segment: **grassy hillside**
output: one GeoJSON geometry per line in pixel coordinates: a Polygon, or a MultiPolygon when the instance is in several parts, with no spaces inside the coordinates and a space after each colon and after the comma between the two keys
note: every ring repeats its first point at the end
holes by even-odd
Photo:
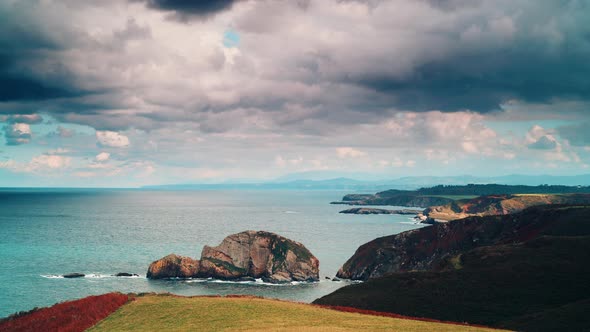
{"type": "Polygon", "coordinates": [[[229,331],[233,330],[248,331],[277,330],[284,331],[355,331],[362,330],[383,331],[387,330],[408,331],[493,331],[485,328],[385,317],[338,311],[305,304],[257,298],[231,297],[181,297],[170,295],[148,295],[139,297],[113,314],[90,330],[91,332],[105,331],[229,331]]]}

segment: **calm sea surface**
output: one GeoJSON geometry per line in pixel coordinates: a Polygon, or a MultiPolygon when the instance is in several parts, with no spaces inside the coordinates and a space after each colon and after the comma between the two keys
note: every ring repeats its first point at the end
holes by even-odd
{"type": "Polygon", "coordinates": [[[309,302],[347,284],[325,280],[325,276],[333,277],[338,269],[360,245],[377,237],[397,233],[418,227],[409,216],[387,215],[346,215],[337,213],[347,206],[329,204],[330,201],[339,200],[345,192],[319,191],[161,191],[117,190],[0,190],[0,318],[19,311],[50,305],[61,301],[114,291],[127,292],[168,292],[185,295],[224,294],[253,294],[269,297],[309,302]],[[145,274],[151,261],[173,253],[199,258],[203,245],[218,245],[225,236],[245,230],[264,230],[274,232],[302,243],[320,260],[321,282],[311,284],[275,285],[205,281],[146,280],[145,274]],[[55,278],[55,276],[74,272],[87,273],[87,278],[75,279],[55,278]],[[118,272],[138,273],[140,278],[118,278],[110,276],[118,272]]]}

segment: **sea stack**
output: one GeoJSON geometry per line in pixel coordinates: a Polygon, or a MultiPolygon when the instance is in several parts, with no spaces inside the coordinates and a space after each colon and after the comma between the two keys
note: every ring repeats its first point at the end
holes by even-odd
{"type": "Polygon", "coordinates": [[[147,277],[151,279],[174,278],[213,278],[229,280],[238,280],[246,278],[260,278],[267,282],[278,283],[294,281],[319,281],[319,261],[304,245],[273,233],[262,231],[246,231],[226,237],[219,246],[214,247],[206,246],[202,249],[201,259],[197,260],[172,254],[154,262],[149,267],[147,277]]]}

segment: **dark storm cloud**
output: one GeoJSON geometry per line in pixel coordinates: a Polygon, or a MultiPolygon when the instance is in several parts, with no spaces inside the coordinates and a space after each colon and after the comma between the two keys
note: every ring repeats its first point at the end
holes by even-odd
{"type": "MultiPolygon", "coordinates": [[[[583,24],[588,7],[584,2],[564,1],[540,4],[533,1],[497,2],[457,0],[387,1],[376,0],[298,1],[252,1],[242,8],[239,0],[200,1],[164,0],[127,0],[139,4],[128,6],[127,2],[101,2],[109,19],[96,19],[104,24],[98,33],[91,20],[86,27],[86,18],[96,11],[86,12],[83,5],[66,5],[57,14],[80,19],[56,23],[42,10],[27,16],[23,7],[17,11],[8,4],[0,5],[0,114],[44,112],[61,121],[88,125],[101,130],[122,130],[132,127],[148,130],[166,126],[168,122],[198,122],[203,132],[227,131],[238,126],[227,118],[198,115],[205,112],[228,113],[241,108],[259,110],[261,119],[280,127],[291,125],[297,130],[307,131],[309,118],[333,125],[377,122],[400,110],[422,111],[439,110],[449,112],[463,110],[484,113],[500,109],[501,104],[512,99],[541,104],[557,100],[590,100],[590,25],[583,24]],[[215,39],[212,31],[222,34],[227,23],[210,20],[180,24],[143,15],[152,9],[162,11],[181,19],[209,17],[227,11],[227,22],[235,22],[235,31],[245,42],[229,51],[206,41],[215,39]],[[202,40],[195,42],[202,26],[218,27],[203,29],[202,40]],[[78,38],[64,38],[66,31],[77,34],[78,38]],[[168,32],[168,25],[187,33],[168,32]],[[215,77],[220,83],[209,84],[207,77],[215,77]],[[50,23],[57,29],[47,29],[42,22],[50,23]],[[343,111],[351,114],[345,117],[339,116],[343,111]],[[359,9],[365,3],[370,10],[359,9]],[[124,13],[131,7],[134,13],[124,13]]],[[[32,7],[41,6],[42,2],[23,0],[32,7]]]]}
{"type": "Polygon", "coordinates": [[[14,3],[13,8],[9,5],[0,7],[0,102],[19,101],[37,101],[58,98],[78,96],[84,93],[71,82],[71,74],[58,62],[50,63],[43,74],[37,70],[35,64],[46,61],[49,54],[62,50],[66,47],[43,32],[43,28],[34,22],[27,21],[17,13],[23,8],[14,3]]]}
{"type": "Polygon", "coordinates": [[[423,65],[410,76],[400,79],[396,77],[372,75],[357,78],[349,81],[386,94],[392,94],[396,99],[396,105],[401,108],[418,111],[436,109],[444,111],[453,111],[468,109],[480,112],[487,112],[499,109],[500,105],[510,99],[518,99],[538,103],[548,102],[555,98],[590,99],[590,65],[585,59],[590,58],[590,51],[583,54],[571,54],[564,52],[556,56],[547,56],[531,51],[522,50],[511,54],[505,50],[498,50],[491,53],[470,57],[456,57],[423,65]]]}
{"type": "Polygon", "coordinates": [[[239,0],[131,0],[135,2],[144,2],[148,7],[159,10],[166,11],[170,11],[175,13],[177,17],[183,20],[192,17],[201,17],[201,18],[210,16],[231,8],[234,3],[239,0]]]}
{"type": "MultiPolygon", "coordinates": [[[[453,111],[468,109],[482,113],[500,109],[500,105],[511,98],[536,103],[546,103],[556,99],[590,100],[590,42],[590,27],[581,13],[590,13],[590,2],[566,1],[546,3],[528,2],[498,3],[498,12],[485,1],[442,0],[420,1],[428,4],[434,10],[429,17],[416,18],[417,22],[435,21],[450,17],[458,24],[452,29],[433,31],[424,29],[427,24],[410,22],[404,27],[419,33],[407,35],[404,40],[409,46],[421,45],[419,52],[411,53],[394,43],[387,47],[388,40],[375,40],[375,44],[367,46],[384,54],[379,57],[358,61],[374,61],[375,65],[366,71],[348,72],[352,65],[340,69],[339,81],[364,87],[391,97],[393,107],[416,111],[438,110],[453,111]],[[412,69],[401,73],[395,66],[406,62],[413,63],[412,69]],[[459,19],[465,12],[480,10],[480,14],[461,20],[459,19]],[[414,58],[407,62],[408,54],[414,58]]],[[[346,2],[364,3],[374,7],[373,16],[377,14],[388,1],[373,1],[351,0],[346,2]]],[[[392,32],[400,28],[391,22],[390,27],[392,32]]],[[[358,52],[353,49],[346,52],[358,52]]]]}

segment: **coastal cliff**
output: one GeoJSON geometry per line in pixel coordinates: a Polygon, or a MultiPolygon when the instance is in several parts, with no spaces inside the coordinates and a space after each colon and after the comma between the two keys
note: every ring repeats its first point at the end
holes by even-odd
{"type": "Polygon", "coordinates": [[[353,307],[360,309],[467,322],[521,331],[587,331],[590,321],[585,313],[590,309],[590,285],[586,282],[590,270],[590,206],[545,205],[530,208],[512,215],[477,217],[471,217],[375,240],[363,245],[339,272],[340,276],[367,281],[344,287],[315,301],[316,304],[353,307]]]}
{"type": "Polygon", "coordinates": [[[383,276],[390,273],[410,271],[438,270],[444,265],[446,261],[464,252],[478,247],[526,241],[542,235],[561,234],[559,230],[567,226],[568,232],[577,232],[574,225],[579,224],[584,227],[588,227],[586,220],[576,220],[572,217],[577,210],[571,206],[564,210],[560,210],[559,206],[553,209],[549,206],[532,207],[514,215],[489,216],[483,217],[470,217],[445,223],[437,223],[431,226],[409,231],[394,235],[378,238],[359,247],[353,256],[338,270],[337,277],[356,280],[365,280],[383,276]]]}
{"type": "Polygon", "coordinates": [[[207,246],[203,248],[200,260],[183,257],[172,254],[154,262],[149,266],[147,277],[152,279],[171,278],[213,278],[231,280],[236,280],[252,278],[260,278],[268,282],[277,283],[293,281],[319,281],[319,261],[304,245],[273,233],[261,231],[246,231],[226,237],[219,246],[213,247],[207,246]]]}
{"type": "Polygon", "coordinates": [[[492,195],[482,196],[470,199],[459,200],[443,205],[428,207],[423,214],[434,220],[452,220],[464,218],[471,216],[505,215],[512,214],[533,206],[553,204],[590,204],[590,194],[525,194],[513,195],[506,194],[502,195],[492,195]]]}

